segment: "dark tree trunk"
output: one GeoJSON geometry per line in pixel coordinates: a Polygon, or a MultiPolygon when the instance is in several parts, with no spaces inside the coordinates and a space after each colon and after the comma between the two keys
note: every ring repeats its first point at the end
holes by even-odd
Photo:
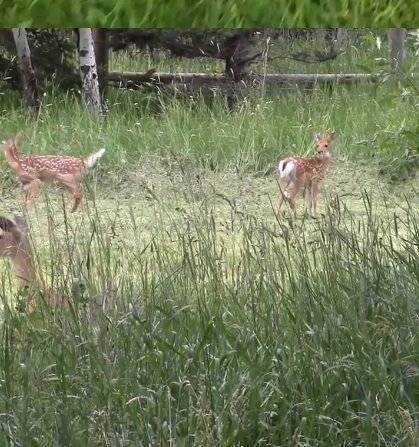
{"type": "Polygon", "coordinates": [[[36,114],[39,109],[39,100],[36,79],[31,59],[31,55],[25,28],[13,28],[12,30],[18,58],[18,66],[23,88],[23,97],[25,106],[28,111],[36,114]]]}
{"type": "Polygon", "coordinates": [[[390,64],[393,71],[397,73],[401,71],[405,53],[404,48],[404,43],[406,35],[406,30],[403,28],[394,28],[389,30],[388,34],[389,42],[389,52],[390,64]]]}
{"type": "Polygon", "coordinates": [[[12,29],[2,28],[0,28],[0,44],[5,46],[8,50],[12,51],[15,47],[13,34],[12,29]]]}
{"type": "Polygon", "coordinates": [[[108,34],[107,29],[103,28],[94,28],[92,31],[93,35],[94,45],[94,49],[96,61],[99,84],[99,89],[102,100],[104,99],[105,91],[106,87],[108,70],[109,66],[109,53],[108,34]]]}
{"type": "Polygon", "coordinates": [[[226,40],[225,45],[225,56],[226,64],[225,73],[227,77],[232,79],[236,82],[240,81],[248,74],[251,63],[262,53],[255,49],[250,40],[250,32],[242,32],[226,40]]]}

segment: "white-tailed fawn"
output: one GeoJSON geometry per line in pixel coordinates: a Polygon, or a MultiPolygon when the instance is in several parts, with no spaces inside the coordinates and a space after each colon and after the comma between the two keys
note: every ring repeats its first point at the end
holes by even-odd
{"type": "Polygon", "coordinates": [[[4,143],[4,151],[6,159],[10,167],[17,173],[25,191],[26,204],[29,205],[39,196],[41,188],[42,182],[55,182],[62,185],[69,191],[72,196],[72,205],[71,212],[76,211],[82,199],[82,181],[84,176],[90,169],[94,167],[98,160],[103,156],[105,149],[101,149],[97,152],[83,159],[74,157],[55,155],[33,155],[23,156],[19,154],[18,147],[18,138],[9,138],[4,143]]]}
{"type": "Polygon", "coordinates": [[[312,217],[317,217],[317,207],[321,184],[327,174],[331,159],[331,152],[336,136],[335,132],[322,135],[316,134],[314,138],[314,142],[316,147],[316,155],[312,157],[290,157],[282,159],[279,163],[277,170],[277,180],[280,191],[277,212],[278,216],[280,216],[283,203],[287,201],[295,216],[296,214],[296,199],[299,193],[306,188],[308,211],[312,217]]]}

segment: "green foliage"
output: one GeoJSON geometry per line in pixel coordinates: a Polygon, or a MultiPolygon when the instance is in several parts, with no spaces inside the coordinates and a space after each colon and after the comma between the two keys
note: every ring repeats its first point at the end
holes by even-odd
{"type": "MultiPolygon", "coordinates": [[[[319,87],[307,90],[277,90],[265,92],[265,97],[255,93],[238,103],[236,110],[230,111],[223,97],[217,95],[209,102],[200,96],[164,94],[159,95],[109,89],[109,113],[105,120],[98,120],[88,114],[79,98],[73,93],[63,95],[53,90],[43,97],[39,118],[35,120],[22,114],[18,93],[0,96],[1,110],[8,110],[0,119],[3,138],[23,130],[28,138],[23,144],[23,152],[78,154],[87,154],[95,148],[107,147],[107,156],[103,163],[113,172],[124,171],[147,155],[155,154],[164,155],[176,154],[196,160],[203,165],[223,169],[230,166],[250,172],[270,170],[280,156],[292,153],[306,154],[311,150],[311,132],[335,129],[339,135],[336,156],[345,158],[387,162],[405,153],[406,146],[402,144],[384,144],[382,136],[391,135],[403,128],[411,128],[416,125],[416,106],[395,93],[391,84],[378,86],[336,87],[329,92],[319,87]],[[385,106],[388,97],[394,98],[385,106]]],[[[9,175],[9,170],[3,169],[4,175],[9,175]]]]}
{"type": "MultiPolygon", "coordinates": [[[[394,182],[401,182],[410,177],[415,177],[419,168],[419,122],[417,119],[413,121],[402,121],[399,128],[396,128],[382,135],[379,139],[379,143],[381,147],[387,147],[391,152],[395,146],[399,149],[390,160],[383,161],[380,172],[388,177],[394,182]]],[[[419,114],[419,89],[417,86],[417,78],[416,71],[418,66],[419,46],[418,36],[415,34],[416,40],[415,63],[411,70],[411,74],[407,73],[399,79],[398,88],[394,90],[382,102],[383,105],[392,103],[399,100],[409,104],[412,114],[417,117],[419,114]]]]}
{"type": "Polygon", "coordinates": [[[419,14],[419,4],[412,0],[363,0],[351,2],[344,0],[278,0],[274,2],[267,0],[255,2],[248,0],[219,0],[207,1],[185,0],[172,1],[160,0],[121,0],[115,3],[109,0],[97,0],[86,2],[57,0],[53,2],[45,0],[0,0],[0,7],[2,11],[1,26],[6,27],[18,26],[47,27],[91,26],[104,27],[161,27],[176,28],[207,27],[270,27],[274,26],[291,27],[345,26],[362,27],[384,27],[395,26],[416,27],[419,14]]]}
{"type": "Polygon", "coordinates": [[[0,344],[0,413],[2,417],[1,443],[5,445],[215,445],[288,445],[291,438],[296,445],[415,445],[415,419],[418,408],[418,253],[419,230],[413,210],[387,217],[377,215],[369,196],[364,196],[365,204],[361,217],[353,215],[338,201],[325,212],[325,216],[312,226],[304,221],[273,226],[255,216],[239,214],[233,206],[221,233],[218,214],[205,199],[199,209],[185,211],[171,222],[169,233],[160,224],[164,208],[156,208],[151,236],[144,234],[144,225],[134,217],[122,222],[120,211],[102,214],[93,208],[76,223],[63,220],[55,208],[45,216],[53,229],[47,247],[50,282],[73,304],[72,310],[60,309],[54,313],[45,305],[41,314],[30,318],[14,313],[6,279],[1,283],[4,308],[0,344]],[[74,276],[83,287],[69,289],[74,276]]]}
{"type": "MultiPolygon", "coordinates": [[[[401,159],[407,148],[417,148],[417,101],[394,84],[252,92],[231,111],[221,96],[135,92],[108,89],[109,114],[99,119],[88,114],[75,90],[64,94],[52,87],[43,96],[39,117],[23,115],[18,92],[0,94],[0,125],[2,138],[23,130],[27,137],[21,152],[85,155],[102,146],[108,150],[86,185],[87,195],[82,211],[68,219],[58,195],[43,197],[30,215],[31,236],[40,278],[71,305],[52,311],[40,293],[40,312],[30,318],[15,309],[25,303],[2,259],[0,274],[0,422],[0,445],[293,445],[298,446],[417,445],[417,417],[419,409],[419,356],[418,329],[419,297],[417,194],[415,182],[392,186],[377,179],[378,167],[401,159]],[[332,171],[325,184],[319,220],[276,221],[270,205],[278,191],[271,169],[283,154],[311,152],[311,132],[334,129],[339,133],[332,171]]],[[[2,214],[20,207],[21,194],[2,160],[2,214]]]]}

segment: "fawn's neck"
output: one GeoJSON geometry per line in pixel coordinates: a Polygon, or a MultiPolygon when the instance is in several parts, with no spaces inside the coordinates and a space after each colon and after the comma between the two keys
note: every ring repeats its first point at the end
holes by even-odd
{"type": "Polygon", "coordinates": [[[16,275],[20,282],[24,285],[29,285],[35,281],[35,274],[33,266],[32,259],[29,253],[23,249],[19,249],[15,255],[11,257],[11,261],[13,265],[14,271],[16,275]]]}
{"type": "Polygon", "coordinates": [[[330,157],[331,159],[330,153],[325,153],[321,154],[317,153],[314,157],[318,162],[322,164],[327,165],[330,163],[330,157]]]}

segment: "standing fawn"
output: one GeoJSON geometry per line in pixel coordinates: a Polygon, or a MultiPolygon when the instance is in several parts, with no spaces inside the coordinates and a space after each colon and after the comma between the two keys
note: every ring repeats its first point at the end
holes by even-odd
{"type": "Polygon", "coordinates": [[[323,135],[316,134],[314,140],[317,152],[315,156],[310,158],[302,157],[289,157],[280,161],[277,170],[277,180],[280,191],[277,213],[279,217],[283,201],[287,201],[295,216],[296,214],[296,198],[302,189],[306,188],[308,210],[312,217],[316,217],[317,213],[317,205],[321,184],[327,174],[330,163],[331,153],[332,146],[335,140],[336,136],[335,132],[323,135]]]}
{"type": "Polygon", "coordinates": [[[106,149],[102,149],[84,159],[74,157],[62,156],[37,156],[39,155],[21,156],[18,151],[16,139],[8,139],[4,145],[4,151],[6,159],[10,167],[17,173],[25,191],[26,202],[28,206],[39,196],[42,182],[56,182],[62,185],[72,194],[73,201],[71,212],[76,211],[82,199],[82,180],[84,176],[93,167],[103,155],[106,149]]]}

